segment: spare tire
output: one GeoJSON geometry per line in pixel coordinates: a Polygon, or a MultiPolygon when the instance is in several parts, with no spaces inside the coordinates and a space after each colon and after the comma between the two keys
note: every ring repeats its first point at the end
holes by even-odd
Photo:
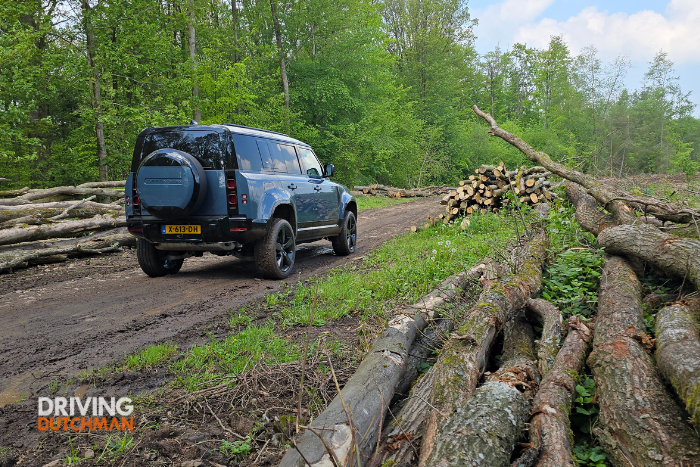
{"type": "Polygon", "coordinates": [[[167,148],[156,150],[143,159],[137,173],[137,193],[143,207],[152,215],[165,220],[174,220],[186,217],[201,205],[207,193],[207,179],[204,169],[197,159],[188,153],[174,149],[167,148]]]}

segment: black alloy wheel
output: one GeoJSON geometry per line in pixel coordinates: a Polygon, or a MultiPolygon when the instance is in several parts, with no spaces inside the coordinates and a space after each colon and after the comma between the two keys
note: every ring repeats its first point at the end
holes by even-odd
{"type": "Polygon", "coordinates": [[[355,216],[352,211],[346,211],[343,222],[343,225],[341,231],[338,235],[331,238],[333,248],[336,254],[340,256],[346,256],[355,252],[357,239],[357,224],[355,216]]]}

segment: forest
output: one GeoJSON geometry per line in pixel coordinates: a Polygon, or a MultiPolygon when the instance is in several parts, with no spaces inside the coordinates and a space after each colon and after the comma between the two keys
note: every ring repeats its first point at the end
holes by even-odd
{"type": "Polygon", "coordinates": [[[323,162],[336,164],[337,180],[347,184],[384,183],[406,188],[459,181],[482,164],[519,165],[520,156],[516,149],[491,141],[471,109],[474,104],[557,161],[592,174],[622,176],[634,173],[695,173],[699,167],[700,121],[693,116],[694,104],[680,88],[673,64],[664,51],[658,51],[637,89],[626,89],[624,82],[630,63],[624,56],[606,64],[592,46],[574,56],[562,37],[553,37],[545,50],[520,44],[479,55],[474,46],[477,23],[464,0],[206,0],[31,0],[19,2],[4,0],[0,10],[0,176],[11,180],[5,188],[41,188],[126,178],[136,135],[146,126],[233,123],[281,131],[311,144],[323,162]]]}

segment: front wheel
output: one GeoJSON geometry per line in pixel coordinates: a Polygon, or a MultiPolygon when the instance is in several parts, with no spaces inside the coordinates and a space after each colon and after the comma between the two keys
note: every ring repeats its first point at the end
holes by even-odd
{"type": "Polygon", "coordinates": [[[294,265],[296,254],[295,236],[292,228],[288,220],[277,218],[272,221],[270,228],[265,236],[255,243],[254,251],[255,261],[260,273],[264,276],[271,279],[286,279],[291,273],[294,265]]]}
{"type": "Polygon", "coordinates": [[[142,270],[150,277],[162,277],[171,274],[176,274],[183,265],[184,259],[167,259],[169,252],[156,249],[154,245],[143,239],[137,239],[137,259],[142,270]]]}
{"type": "Polygon", "coordinates": [[[336,254],[340,256],[346,256],[355,252],[357,237],[357,225],[355,216],[352,211],[346,211],[343,222],[343,225],[341,231],[337,236],[331,237],[332,246],[336,254]]]}

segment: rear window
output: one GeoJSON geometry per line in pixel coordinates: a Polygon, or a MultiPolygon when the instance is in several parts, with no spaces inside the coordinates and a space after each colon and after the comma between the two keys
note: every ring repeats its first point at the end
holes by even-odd
{"type": "Polygon", "coordinates": [[[139,140],[137,145],[132,163],[132,172],[137,171],[142,159],[157,149],[169,148],[176,149],[187,153],[197,158],[204,168],[220,170],[237,168],[231,164],[229,144],[226,144],[226,133],[209,130],[197,130],[188,129],[184,130],[172,130],[148,134],[143,137],[141,147],[139,152],[139,140]]]}
{"type": "Polygon", "coordinates": [[[301,174],[301,170],[294,146],[273,142],[268,142],[268,145],[273,158],[277,161],[284,161],[279,163],[280,167],[284,163],[284,170],[275,170],[297,175],[301,174]]]}

